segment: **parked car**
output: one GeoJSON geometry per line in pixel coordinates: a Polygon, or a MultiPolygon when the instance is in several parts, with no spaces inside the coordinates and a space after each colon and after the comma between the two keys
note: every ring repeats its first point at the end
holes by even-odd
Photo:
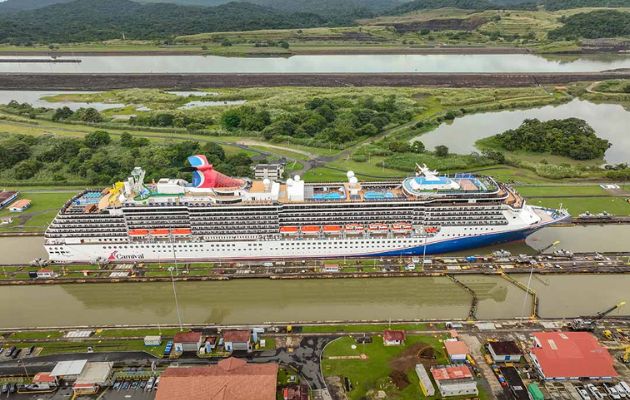
{"type": "Polygon", "coordinates": [[[596,400],[603,400],[604,398],[604,396],[595,385],[591,384],[587,384],[586,387],[596,400]]]}
{"type": "Polygon", "coordinates": [[[3,394],[8,393],[9,389],[9,385],[8,384],[4,384],[1,388],[0,392],[3,394]]]}
{"type": "Polygon", "coordinates": [[[577,388],[577,390],[580,396],[583,400],[591,400],[591,398],[587,390],[583,388],[577,388]]]}

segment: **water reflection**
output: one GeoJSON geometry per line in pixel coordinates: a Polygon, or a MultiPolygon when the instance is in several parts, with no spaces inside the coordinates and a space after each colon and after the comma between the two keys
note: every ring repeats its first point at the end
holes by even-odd
{"type": "Polygon", "coordinates": [[[477,140],[497,134],[509,129],[517,128],[526,119],[536,118],[541,120],[560,119],[574,117],[586,120],[594,129],[598,136],[609,140],[612,144],[605,154],[605,159],[611,163],[630,162],[630,135],[628,129],[630,125],[630,112],[624,109],[621,105],[609,104],[597,104],[583,100],[575,99],[568,103],[523,110],[501,111],[467,115],[456,119],[451,123],[444,123],[434,130],[419,136],[413,140],[421,140],[427,148],[431,149],[438,145],[447,145],[452,153],[467,154],[476,150],[475,144],[477,140]]]}
{"type": "MultiPolygon", "coordinates": [[[[136,56],[80,56],[82,63],[0,63],[0,72],[37,73],[326,73],[439,72],[443,73],[470,72],[588,72],[630,67],[630,57],[622,55],[585,55],[575,59],[565,57],[547,58],[530,54],[458,54],[396,55],[304,55],[285,58],[275,57],[232,57],[210,56],[162,56],[158,57],[136,56]]],[[[41,58],[34,56],[11,56],[10,59],[41,58]]]]}

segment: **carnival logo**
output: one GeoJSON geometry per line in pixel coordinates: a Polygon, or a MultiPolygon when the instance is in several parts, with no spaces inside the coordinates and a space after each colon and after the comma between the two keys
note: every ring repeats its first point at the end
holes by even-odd
{"type": "Polygon", "coordinates": [[[124,260],[137,260],[144,259],[144,254],[121,254],[116,250],[109,255],[108,259],[109,261],[124,260]]]}

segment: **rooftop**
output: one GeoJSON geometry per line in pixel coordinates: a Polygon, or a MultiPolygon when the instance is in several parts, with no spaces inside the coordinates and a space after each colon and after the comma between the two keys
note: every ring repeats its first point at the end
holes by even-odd
{"type": "Polygon", "coordinates": [[[161,375],[159,388],[155,400],[275,400],[277,379],[278,365],[274,363],[262,364],[248,364],[245,360],[232,358],[221,360],[218,364],[198,367],[170,367],[161,375]]]}
{"type": "Polygon", "coordinates": [[[51,376],[55,377],[59,377],[77,375],[81,374],[87,364],[87,360],[73,360],[71,361],[62,361],[58,362],[50,374],[51,376]]]}
{"type": "Polygon", "coordinates": [[[175,343],[198,343],[201,339],[202,334],[199,332],[180,332],[175,335],[173,341],[175,343]]]}
{"type": "Polygon", "coordinates": [[[9,206],[12,208],[22,208],[27,207],[31,204],[31,200],[27,199],[21,199],[16,201],[9,206]]]}
{"type": "Polygon", "coordinates": [[[472,374],[469,368],[465,365],[459,365],[457,366],[445,366],[433,367],[431,370],[432,375],[436,381],[443,381],[472,378],[472,374]]]}
{"type": "Polygon", "coordinates": [[[587,332],[538,332],[533,335],[538,345],[530,350],[532,355],[536,357],[543,373],[546,378],[606,377],[613,377],[618,375],[613,366],[613,359],[605,348],[601,346],[593,335],[587,332]]]}
{"type": "Polygon", "coordinates": [[[405,332],[401,330],[385,330],[383,334],[383,340],[386,341],[401,341],[405,340],[405,332]]]}
{"type": "Polygon", "coordinates": [[[469,352],[468,346],[462,341],[446,341],[445,340],[444,345],[448,354],[451,355],[455,355],[468,354],[469,352]]]}
{"type": "Polygon", "coordinates": [[[517,344],[513,341],[498,341],[496,342],[489,342],[489,346],[492,348],[493,352],[497,355],[518,355],[523,354],[517,344]]]}
{"type": "Polygon", "coordinates": [[[247,330],[227,330],[223,332],[223,338],[225,342],[248,342],[250,338],[250,332],[247,330]]]}

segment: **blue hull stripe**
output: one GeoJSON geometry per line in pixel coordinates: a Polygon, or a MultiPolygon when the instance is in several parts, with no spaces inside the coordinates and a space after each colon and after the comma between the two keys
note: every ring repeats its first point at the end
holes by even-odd
{"type": "MultiPolygon", "coordinates": [[[[537,229],[537,228],[512,231],[477,236],[463,237],[435,243],[431,243],[427,245],[426,254],[438,254],[463,250],[491,245],[499,243],[521,240],[525,238],[530,234],[537,229]]],[[[423,245],[399,250],[370,254],[372,256],[396,256],[423,255],[423,245]]]]}

